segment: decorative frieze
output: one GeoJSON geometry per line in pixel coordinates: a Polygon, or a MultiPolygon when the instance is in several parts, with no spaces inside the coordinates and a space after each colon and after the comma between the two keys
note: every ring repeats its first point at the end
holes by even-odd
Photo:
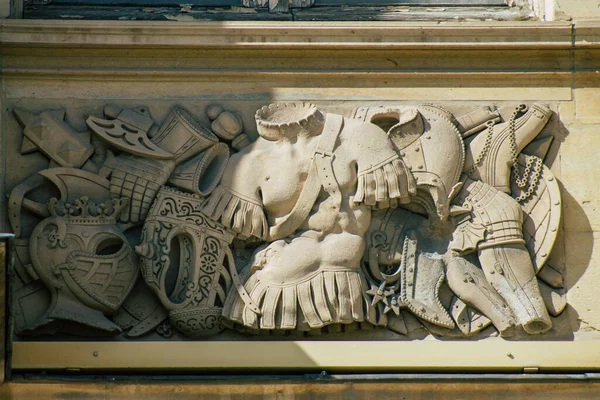
{"type": "Polygon", "coordinates": [[[176,337],[204,337],[232,329],[245,334],[298,332],[332,334],[368,329],[384,329],[411,338],[418,323],[435,336],[467,337],[497,333],[506,337],[542,334],[553,327],[550,315],[559,315],[565,307],[562,271],[546,264],[558,233],[561,210],[560,192],[554,175],[543,163],[553,136],[537,137],[553,114],[549,108],[538,103],[499,107],[485,105],[458,116],[438,105],[357,107],[346,116],[324,111],[307,102],[270,104],[259,109],[255,116],[258,138],[251,142],[236,111],[209,105],[204,116],[195,116],[182,106],[173,107],[161,124],[153,120],[147,107],[129,109],[107,104],[103,117],[90,116],[85,120],[90,131],[79,133],[64,121],[64,111],[45,111],[37,116],[24,110],[13,111],[23,128],[21,154],[40,152],[49,159],[49,167],[25,179],[12,190],[9,200],[10,223],[18,239],[16,301],[19,305],[16,335],[65,334],[93,335],[95,331],[131,337],[177,331],[176,337]],[[139,270],[144,280],[132,290],[139,270]]]}

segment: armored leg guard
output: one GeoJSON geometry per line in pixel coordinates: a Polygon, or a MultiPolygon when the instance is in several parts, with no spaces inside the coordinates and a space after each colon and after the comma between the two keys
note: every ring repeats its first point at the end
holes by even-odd
{"type": "Polygon", "coordinates": [[[507,304],[494,288],[489,283],[480,269],[463,257],[450,256],[446,257],[447,279],[450,288],[461,300],[477,309],[490,319],[503,337],[509,337],[514,335],[514,330],[516,323],[511,311],[507,304]]]}
{"type": "Polygon", "coordinates": [[[479,258],[482,268],[487,279],[506,301],[519,323],[528,334],[536,334],[544,332],[551,328],[552,324],[541,295],[530,256],[524,245],[520,244],[510,244],[479,250],[479,258]]]}

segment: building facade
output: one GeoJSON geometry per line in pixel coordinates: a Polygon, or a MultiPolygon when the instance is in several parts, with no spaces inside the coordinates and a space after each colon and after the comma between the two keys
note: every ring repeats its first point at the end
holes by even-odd
{"type": "Polygon", "coordinates": [[[176,9],[147,6],[141,10],[79,5],[25,5],[24,20],[21,5],[3,1],[0,28],[1,57],[2,231],[17,234],[4,283],[7,378],[0,391],[7,398],[95,398],[332,398],[481,398],[595,398],[600,384],[600,309],[597,305],[600,263],[596,250],[599,110],[600,10],[595,1],[552,1],[481,7],[398,5],[364,8],[327,5],[275,14],[281,4],[176,9]],[[326,173],[320,173],[305,215],[299,210],[313,165],[331,172],[341,194],[327,188],[326,173]],[[271,135],[309,135],[314,127],[321,136],[334,129],[333,141],[281,143],[271,135]],[[182,273],[212,278],[204,293],[182,277],[182,273]],[[417,217],[386,212],[390,201],[402,204],[417,217]],[[93,266],[78,278],[55,278],[82,268],[86,261],[93,266]],[[280,252],[286,272],[271,272],[275,252],[280,252]],[[154,255],[161,250],[180,272],[173,272],[154,255]],[[216,308],[227,329],[207,323],[216,308]],[[98,234],[112,238],[104,248],[89,241],[98,234]],[[328,243],[345,234],[362,239],[358,242],[328,243]],[[476,194],[475,185],[484,185],[495,200],[476,194]],[[216,272],[201,261],[209,252],[215,259],[216,272]],[[389,219],[411,226],[386,230],[389,219]],[[104,262],[108,271],[100,278],[92,270],[104,262]],[[71,249],[67,235],[79,238],[79,248],[71,249]],[[367,211],[372,219],[361,228],[360,220],[367,211]],[[341,260],[322,267],[341,250],[341,260]],[[305,261],[307,254],[318,254],[318,261],[305,261]],[[427,225],[439,217],[441,229],[427,225]],[[446,137],[456,134],[458,149],[446,137]],[[182,206],[192,197],[192,212],[182,206]],[[84,259],[91,249],[99,259],[84,259]]]}

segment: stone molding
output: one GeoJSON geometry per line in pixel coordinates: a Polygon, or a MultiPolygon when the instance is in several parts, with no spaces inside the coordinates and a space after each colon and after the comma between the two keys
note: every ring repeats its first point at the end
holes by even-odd
{"type": "Polygon", "coordinates": [[[579,48],[596,48],[600,47],[600,22],[596,19],[590,20],[578,20],[576,24],[574,24],[574,47],[579,48]]]}
{"type": "Polygon", "coordinates": [[[331,373],[354,373],[367,370],[371,372],[430,371],[443,371],[451,373],[481,370],[492,372],[526,372],[526,368],[537,368],[540,373],[581,372],[597,370],[600,348],[585,341],[572,342],[546,341],[492,342],[488,341],[446,342],[427,340],[411,341],[290,341],[286,342],[260,341],[225,342],[221,341],[166,342],[24,342],[14,343],[13,369],[18,370],[40,369],[54,371],[64,369],[65,365],[76,366],[84,370],[184,370],[188,369],[208,371],[214,373],[229,373],[233,370],[242,369],[256,373],[278,369],[293,369],[299,371],[327,371],[331,373]],[[401,357],[380,356],[383,354],[397,354],[401,357]],[[72,351],[73,346],[77,346],[78,351],[72,351]],[[202,354],[202,359],[198,360],[198,354],[202,354]]]}
{"type": "Polygon", "coordinates": [[[600,25],[597,21],[557,22],[514,21],[437,23],[429,22],[210,22],[186,23],[152,22],[17,20],[2,20],[0,24],[1,72],[5,79],[89,79],[170,81],[203,78],[224,80],[249,79],[302,82],[308,77],[327,80],[360,79],[379,82],[391,80],[402,81],[409,86],[431,86],[431,82],[457,82],[461,87],[486,86],[493,80],[510,81],[513,87],[536,87],[569,88],[573,86],[572,73],[596,70],[600,56],[600,25]],[[355,51],[361,51],[362,57],[353,56],[355,51]]]}
{"type": "MultiPolygon", "coordinates": [[[[2,45],[32,47],[39,46],[60,47],[81,46],[92,47],[105,46],[147,48],[224,48],[319,49],[324,48],[347,49],[437,49],[536,48],[569,49],[573,47],[573,25],[569,22],[469,22],[447,23],[425,22],[203,22],[197,23],[90,21],[5,20],[0,23],[2,45]]],[[[587,30],[599,29],[591,26],[587,30]]]]}
{"type": "MultiPolygon", "coordinates": [[[[264,85],[276,86],[292,80],[301,86],[322,85],[318,82],[340,82],[351,87],[359,82],[373,87],[389,86],[390,82],[413,88],[452,83],[462,88],[479,87],[489,88],[493,81],[511,82],[511,87],[523,87],[531,90],[524,98],[521,92],[517,97],[524,100],[569,99],[573,81],[572,72],[595,70],[600,53],[600,25],[595,22],[559,22],[514,21],[437,23],[431,22],[203,22],[197,23],[90,21],[0,20],[1,72],[7,83],[20,80],[87,80],[93,85],[109,81],[152,81],[158,84],[205,79],[228,82],[254,80],[264,85]],[[354,57],[358,50],[363,57],[354,57]]],[[[474,101],[487,93],[498,99],[515,98],[495,88],[480,94],[473,93],[474,101]]],[[[462,95],[456,90],[439,95],[452,99],[462,95]]],[[[416,93],[412,98],[425,99],[416,93]]]]}
{"type": "Polygon", "coordinates": [[[545,400],[549,399],[572,400],[596,399],[600,383],[591,376],[555,375],[540,377],[536,375],[495,375],[485,374],[453,375],[427,374],[397,375],[370,375],[359,377],[315,374],[298,377],[238,377],[234,380],[223,377],[207,377],[193,382],[187,377],[174,381],[161,377],[154,380],[138,380],[109,378],[91,383],[82,383],[79,378],[55,380],[49,379],[11,382],[0,387],[0,396],[25,400],[38,400],[40,393],[45,393],[48,399],[111,398],[136,400],[142,398],[149,400],[203,398],[239,398],[254,400],[267,398],[304,399],[318,400],[336,398],[372,399],[374,395],[383,400],[402,398],[408,400],[419,400],[425,398],[433,400],[459,399],[472,400],[480,399],[484,396],[493,399],[503,399],[526,398],[530,400],[545,400]]]}

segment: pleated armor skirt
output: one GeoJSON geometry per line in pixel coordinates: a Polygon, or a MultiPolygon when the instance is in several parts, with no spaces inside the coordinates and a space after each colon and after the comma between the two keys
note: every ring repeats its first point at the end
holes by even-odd
{"type": "Polygon", "coordinates": [[[250,297],[260,309],[260,314],[255,313],[245,303],[235,288],[230,291],[223,308],[223,315],[226,325],[239,324],[247,328],[259,330],[294,330],[307,331],[320,328],[332,324],[345,324],[368,321],[375,324],[376,314],[366,295],[366,281],[360,270],[319,270],[299,282],[285,285],[278,285],[260,280],[259,276],[246,269],[240,278],[247,278],[244,286],[250,297]]]}

